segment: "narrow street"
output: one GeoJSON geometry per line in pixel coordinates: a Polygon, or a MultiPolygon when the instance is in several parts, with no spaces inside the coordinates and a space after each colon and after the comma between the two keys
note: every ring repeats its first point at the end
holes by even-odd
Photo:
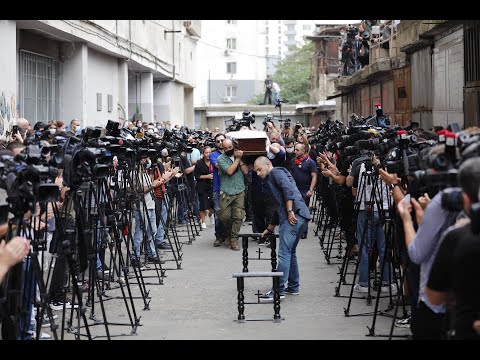
{"type": "MultiPolygon", "coordinates": [[[[144,312],[141,299],[135,302],[142,326],[138,328],[138,335],[113,337],[129,331],[129,327],[110,325],[109,329],[113,339],[208,339],[212,340],[257,339],[307,339],[311,340],[338,339],[373,339],[366,336],[373,316],[357,316],[345,317],[343,308],[347,305],[348,298],[333,297],[338,278],[338,265],[327,265],[318,240],[313,234],[314,226],[310,225],[308,238],[300,241],[297,251],[301,278],[300,296],[288,295],[282,300],[280,314],[286,319],[280,323],[269,321],[249,321],[237,324],[237,301],[236,280],[232,278],[232,273],[242,271],[242,252],[223,247],[213,248],[213,227],[209,225],[191,245],[184,245],[182,270],[167,270],[163,285],[149,285],[151,299],[150,310],[144,312]]],[[[247,278],[245,282],[245,301],[256,301],[255,293],[270,290],[271,278],[247,278]]],[[[105,301],[109,322],[128,322],[121,298],[105,301]]],[[[245,318],[273,318],[273,303],[258,305],[245,305],[245,318]]],[[[351,315],[374,311],[375,300],[370,307],[365,305],[365,299],[352,299],[351,315]]],[[[385,316],[377,316],[376,334],[388,335],[392,320],[385,316]]],[[[249,271],[270,271],[270,261],[249,261],[249,271]]],[[[250,258],[259,248],[269,255],[270,249],[249,240],[250,258]]],[[[91,327],[92,334],[105,335],[105,327],[91,327]]],[[[394,334],[408,334],[410,330],[395,328],[394,334]]],[[[385,310],[388,299],[381,299],[379,310],[385,310]]],[[[251,227],[245,222],[241,231],[251,232],[251,227]]],[[[343,287],[341,293],[348,295],[351,287],[343,287]]],[[[164,267],[172,267],[173,262],[167,261],[164,267]]],[[[146,271],[144,276],[154,273],[146,271]]],[[[138,288],[132,287],[137,294],[138,288]]],[[[113,291],[106,293],[114,296],[113,291]]],[[[165,259],[172,259],[168,254],[165,259]]]]}

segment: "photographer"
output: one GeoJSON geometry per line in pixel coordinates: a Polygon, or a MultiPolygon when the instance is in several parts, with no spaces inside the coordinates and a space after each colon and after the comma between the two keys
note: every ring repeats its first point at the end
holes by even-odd
{"type": "Polygon", "coordinates": [[[167,217],[167,206],[168,202],[166,194],[166,185],[178,171],[178,169],[168,170],[165,169],[161,161],[157,161],[157,165],[153,170],[151,176],[153,176],[153,180],[152,185],[154,193],[156,220],[156,224],[157,228],[155,238],[155,243],[157,248],[163,250],[170,250],[171,246],[164,239],[165,231],[164,226],[166,225],[167,217]]]}
{"type": "Polygon", "coordinates": [[[147,255],[147,262],[154,263],[159,263],[158,258],[157,260],[154,239],[154,226],[156,225],[155,206],[155,202],[151,194],[151,187],[157,187],[161,180],[155,180],[153,183],[151,178],[147,171],[151,165],[151,160],[148,158],[141,160],[141,164],[145,167],[141,174],[139,171],[138,178],[138,187],[137,191],[141,194],[144,193],[144,202],[140,200],[136,200],[133,212],[135,220],[135,226],[133,246],[133,251],[132,266],[141,267],[140,258],[140,249],[142,241],[142,236],[145,231],[146,233],[147,241],[146,245],[147,255]]]}
{"type": "Polygon", "coordinates": [[[439,192],[428,204],[424,210],[419,202],[429,201],[422,196],[418,202],[413,198],[411,198],[411,204],[407,204],[404,200],[400,201],[397,207],[400,216],[403,222],[405,241],[410,259],[415,263],[420,266],[420,279],[418,299],[418,303],[411,306],[416,306],[411,322],[411,328],[414,339],[442,339],[445,332],[443,328],[446,308],[444,303],[437,306],[429,302],[425,294],[425,290],[432,264],[437,252],[438,246],[442,240],[442,233],[451,225],[455,222],[459,214],[459,211],[451,211],[447,209],[443,209],[441,203],[443,192],[439,192]],[[410,215],[413,206],[415,210],[415,216],[419,229],[415,232],[413,221],[410,215]]]}
{"type": "Polygon", "coordinates": [[[389,287],[390,276],[391,274],[388,262],[384,260],[386,243],[383,225],[380,219],[380,212],[389,209],[387,189],[380,180],[375,172],[375,168],[379,163],[375,156],[369,157],[360,157],[353,162],[350,176],[353,176],[352,193],[356,198],[356,202],[359,202],[359,209],[357,219],[357,237],[360,254],[359,277],[358,283],[355,284],[354,291],[365,293],[369,292],[370,279],[369,275],[370,263],[374,258],[370,256],[375,243],[378,254],[378,260],[380,265],[384,264],[384,268],[380,270],[383,274],[381,288],[381,292],[385,292],[394,291],[394,283],[389,287]]]}
{"type": "Polygon", "coordinates": [[[460,223],[458,227],[448,232],[443,239],[433,263],[425,292],[428,300],[431,304],[439,306],[445,303],[454,304],[455,310],[453,317],[455,334],[454,339],[465,340],[480,340],[480,335],[475,331],[474,326],[480,312],[480,284],[477,280],[480,276],[478,261],[480,254],[480,244],[478,230],[478,212],[473,210],[473,204],[478,205],[479,199],[478,195],[480,188],[480,157],[476,156],[465,160],[460,167],[458,173],[458,182],[462,190],[464,212],[470,217],[471,221],[460,223]]]}

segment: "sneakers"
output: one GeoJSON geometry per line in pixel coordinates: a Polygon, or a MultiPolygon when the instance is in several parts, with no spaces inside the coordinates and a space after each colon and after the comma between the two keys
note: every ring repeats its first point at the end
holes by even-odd
{"type": "Polygon", "coordinates": [[[160,264],[164,264],[165,262],[165,260],[160,259],[160,260],[156,257],[147,257],[147,263],[160,264]]]}
{"type": "Polygon", "coordinates": [[[395,284],[390,284],[390,286],[386,285],[382,286],[381,288],[381,292],[386,293],[390,292],[390,288],[393,294],[394,293],[396,292],[396,288],[395,284]]]}
{"type": "Polygon", "coordinates": [[[355,284],[354,288],[353,288],[355,292],[366,293],[368,293],[368,286],[362,286],[358,283],[356,284],[355,284]]]}
{"type": "Polygon", "coordinates": [[[146,269],[143,265],[139,259],[133,258],[131,261],[131,266],[139,269],[140,270],[144,270],[146,269]]]}
{"type": "Polygon", "coordinates": [[[297,290],[295,291],[288,287],[286,288],[285,288],[284,292],[286,293],[284,294],[293,295],[299,295],[299,291],[297,290]]]}
{"type": "Polygon", "coordinates": [[[172,249],[171,245],[165,242],[158,244],[155,246],[159,249],[167,250],[171,250],[172,249]]]}
{"type": "Polygon", "coordinates": [[[231,246],[231,249],[235,251],[239,251],[240,249],[238,242],[236,240],[232,240],[231,243],[230,248],[231,246]]]}
{"type": "Polygon", "coordinates": [[[403,319],[400,319],[395,322],[395,326],[397,327],[404,328],[410,328],[411,315],[403,319]]]}
{"type": "Polygon", "coordinates": [[[202,229],[206,229],[207,227],[205,222],[203,222],[202,224],[201,222],[201,227],[202,229]]]}
{"type": "MultiPolygon", "coordinates": [[[[50,327],[50,321],[47,315],[45,315],[41,326],[44,327],[50,327]]],[[[53,315],[52,316],[53,320],[57,319],[58,317],[59,316],[55,314],[53,315]]]]}
{"type": "Polygon", "coordinates": [[[215,219],[213,214],[212,213],[209,217],[211,225],[214,225],[215,223],[215,219]]]}
{"type": "MultiPolygon", "coordinates": [[[[268,292],[259,296],[260,301],[263,302],[273,302],[273,291],[268,291],[268,292]]],[[[285,294],[280,294],[280,300],[285,299],[285,294]]]]}
{"type": "Polygon", "coordinates": [[[214,247],[218,247],[221,246],[221,245],[223,241],[221,238],[216,238],[216,239],[213,245],[214,247]]]}
{"type": "Polygon", "coordinates": [[[394,285],[396,284],[390,284],[390,286],[386,285],[382,286],[380,289],[381,292],[390,292],[390,289],[392,289],[392,293],[396,293],[397,289],[398,288],[394,285]]]}
{"type": "MultiPolygon", "coordinates": [[[[50,304],[50,308],[53,310],[63,310],[64,303],[60,301],[56,302],[51,302],[50,304]]],[[[66,302],[65,304],[65,308],[67,309],[71,309],[72,307],[71,303],[70,302],[66,302]]],[[[78,308],[78,304],[75,304],[74,307],[75,309],[78,308]]]]}

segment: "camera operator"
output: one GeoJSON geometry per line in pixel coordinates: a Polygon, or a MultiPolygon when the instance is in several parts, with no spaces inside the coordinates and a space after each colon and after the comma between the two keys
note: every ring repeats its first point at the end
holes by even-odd
{"type": "Polygon", "coordinates": [[[166,242],[164,237],[165,233],[164,226],[167,220],[167,205],[168,201],[166,197],[166,183],[171,180],[174,175],[178,173],[178,169],[169,170],[171,169],[166,170],[161,161],[157,161],[157,164],[152,171],[153,180],[152,185],[154,193],[156,220],[156,224],[157,228],[155,238],[155,243],[157,248],[163,250],[168,250],[172,247],[166,242]]]}
{"type": "Polygon", "coordinates": [[[353,219],[354,213],[354,197],[351,190],[349,188],[353,183],[354,178],[350,176],[350,171],[354,158],[350,156],[338,156],[335,165],[331,162],[328,153],[320,153],[317,159],[317,163],[319,166],[323,177],[330,178],[339,187],[337,192],[338,196],[336,200],[338,201],[340,217],[340,228],[345,232],[347,243],[353,247],[348,255],[351,258],[358,254],[358,245],[355,236],[355,232],[353,219]]]}
{"type": "Polygon", "coordinates": [[[217,163],[221,179],[220,184],[220,201],[219,216],[225,227],[226,237],[225,244],[231,247],[231,249],[236,251],[240,250],[238,243],[238,235],[244,216],[244,192],[245,188],[243,175],[248,173],[248,166],[242,161],[243,151],[234,148],[233,142],[229,139],[225,139],[223,142],[224,153],[218,157],[217,163]]]}
{"type": "Polygon", "coordinates": [[[480,242],[478,232],[473,230],[478,226],[478,213],[473,211],[473,204],[479,202],[480,176],[480,157],[476,156],[465,160],[460,167],[458,173],[458,182],[462,190],[463,206],[465,212],[472,219],[466,224],[458,224],[459,226],[446,234],[439,248],[433,263],[425,292],[428,300],[432,304],[437,306],[447,303],[454,304],[455,310],[453,315],[455,335],[453,339],[466,340],[480,340],[480,335],[474,330],[475,322],[479,318],[480,310],[480,284],[478,280],[480,276],[478,261],[480,254],[480,242]],[[451,295],[455,296],[453,300],[451,295]]]}
{"type": "Polygon", "coordinates": [[[149,158],[141,159],[141,164],[145,167],[143,173],[138,173],[138,184],[141,185],[137,191],[144,194],[145,210],[141,200],[135,202],[133,213],[135,220],[135,226],[133,246],[133,251],[132,266],[141,267],[140,258],[140,250],[142,239],[142,234],[144,230],[147,235],[147,242],[146,246],[147,252],[147,262],[154,263],[158,263],[154,241],[154,226],[156,225],[155,206],[155,202],[151,194],[151,188],[159,186],[161,180],[156,180],[152,183],[151,177],[147,171],[151,166],[151,161],[149,158]],[[142,229],[142,224],[144,225],[144,229],[142,229]]]}
{"type": "Polygon", "coordinates": [[[420,278],[418,300],[417,304],[411,305],[416,307],[411,320],[411,328],[414,339],[441,339],[444,334],[444,321],[446,309],[444,303],[437,306],[429,302],[425,294],[425,288],[429,277],[432,264],[437,252],[438,246],[441,242],[443,232],[456,221],[459,212],[442,208],[442,198],[443,192],[439,192],[428,204],[424,210],[420,202],[426,203],[429,199],[427,194],[419,199],[418,203],[414,198],[411,198],[411,204],[407,204],[404,200],[400,201],[397,206],[398,212],[403,222],[405,241],[408,251],[409,258],[415,263],[420,266],[420,278]],[[412,204],[415,211],[415,217],[418,225],[418,229],[415,233],[414,224],[410,212],[412,209],[412,204]]]}
{"type": "MultiPolygon", "coordinates": [[[[187,146],[181,143],[180,144],[180,154],[179,158],[181,162],[181,169],[183,168],[184,179],[186,180],[188,186],[186,187],[187,191],[187,195],[188,199],[192,198],[190,193],[191,189],[194,189],[194,179],[193,172],[196,166],[191,164],[187,157],[187,146]]],[[[180,196],[179,199],[178,210],[177,214],[178,220],[178,225],[185,225],[187,222],[186,213],[188,204],[184,202],[187,200],[184,196],[180,196]]],[[[195,213],[195,217],[198,217],[198,213],[199,212],[195,213]]],[[[180,181],[177,177],[176,179],[177,183],[180,181]]],[[[196,202],[193,203],[196,210],[196,202]]]]}
{"type": "MultiPolygon", "coordinates": [[[[384,264],[381,288],[381,292],[389,292],[389,266],[387,261],[384,261],[386,241],[383,226],[380,220],[380,211],[389,209],[387,190],[379,178],[377,179],[375,173],[375,167],[379,165],[379,160],[373,155],[371,158],[361,157],[355,160],[352,165],[352,169],[350,174],[353,178],[352,193],[360,204],[357,219],[357,235],[358,245],[360,250],[359,281],[354,287],[354,291],[365,293],[369,291],[368,287],[369,283],[369,262],[370,253],[375,243],[377,248],[379,264],[384,264]],[[359,193],[358,189],[363,173],[370,177],[369,172],[375,181],[369,181],[366,177],[363,184],[364,188],[359,193]],[[376,199],[382,208],[378,209],[376,199]]],[[[391,284],[392,291],[394,291],[394,284],[391,284]]]]}
{"type": "Polygon", "coordinates": [[[72,119],[70,123],[70,128],[68,133],[66,134],[69,136],[79,136],[81,133],[81,128],[80,121],[76,119],[72,119]]]}

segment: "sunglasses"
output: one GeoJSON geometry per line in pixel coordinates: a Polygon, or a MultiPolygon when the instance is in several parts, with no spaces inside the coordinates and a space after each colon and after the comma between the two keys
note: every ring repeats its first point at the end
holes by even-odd
{"type": "Polygon", "coordinates": [[[222,140],[216,140],[216,143],[220,143],[224,141],[222,140]]]}

